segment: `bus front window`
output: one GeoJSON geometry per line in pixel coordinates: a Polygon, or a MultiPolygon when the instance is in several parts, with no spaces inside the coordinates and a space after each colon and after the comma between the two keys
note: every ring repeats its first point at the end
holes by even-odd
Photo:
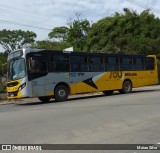
{"type": "Polygon", "coordinates": [[[22,78],[25,77],[26,73],[25,66],[25,60],[22,58],[16,59],[18,58],[14,59],[13,59],[9,61],[8,70],[8,81],[17,80],[22,78]]]}

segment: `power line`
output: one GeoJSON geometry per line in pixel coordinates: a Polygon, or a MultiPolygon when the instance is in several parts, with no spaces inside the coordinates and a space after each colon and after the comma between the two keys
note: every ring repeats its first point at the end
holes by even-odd
{"type": "Polygon", "coordinates": [[[24,27],[28,27],[36,29],[44,30],[51,31],[53,29],[51,29],[40,27],[28,25],[15,22],[4,20],[0,20],[1,23],[9,24],[23,26],[24,27]]]}
{"type": "MultiPolygon", "coordinates": [[[[38,22],[36,22],[37,20],[34,19],[38,19],[38,21],[42,21],[45,19],[46,20],[47,18],[46,17],[38,16],[31,14],[33,15],[27,15],[31,13],[27,13],[30,11],[27,11],[20,9],[8,6],[7,8],[7,6],[2,4],[1,6],[0,4],[0,7],[5,7],[5,10],[4,8],[0,8],[0,10],[4,11],[3,12],[3,16],[2,14],[3,18],[5,16],[8,18],[2,19],[1,18],[0,22],[4,24],[4,23],[7,24],[17,25],[21,26],[26,27],[37,29],[50,31],[53,29],[36,26],[34,26],[22,23],[14,22],[15,21],[9,21],[12,19],[17,19],[21,21],[22,22],[22,21],[33,20],[34,23],[37,24],[41,24],[38,22]],[[30,16],[32,18],[27,18],[30,16]],[[25,14],[25,17],[24,15],[22,14],[25,14]],[[23,18],[22,16],[23,15],[23,18]]],[[[43,23],[48,27],[54,27],[54,24],[50,25],[45,24],[46,23],[48,22],[43,23]]],[[[54,23],[58,23],[58,24],[60,23],[63,24],[61,23],[65,24],[63,22],[59,22],[50,20],[50,22],[52,21],[54,23]]]]}
{"type": "MultiPolygon", "coordinates": [[[[20,20],[21,22],[24,21],[24,22],[29,22],[32,21],[34,24],[40,24],[40,23],[42,20],[37,21],[33,19],[29,19],[29,18],[28,19],[25,17],[25,18],[23,18],[19,16],[18,18],[17,16],[10,16],[10,14],[3,14],[2,16],[5,17],[6,20],[11,20],[12,19],[12,20],[15,19],[19,21],[20,20]]],[[[47,27],[53,27],[53,24],[51,25],[51,24],[46,24],[44,23],[45,26],[47,26],[47,27]]],[[[1,20],[3,20],[3,18],[1,20]]],[[[54,22],[53,22],[54,23],[54,22]]]]}
{"type": "Polygon", "coordinates": [[[160,14],[160,10],[156,9],[152,7],[150,7],[140,2],[133,0],[125,0],[139,7],[143,8],[147,10],[147,9],[152,11],[153,12],[158,13],[156,14],[160,14]]]}
{"type": "MultiPolygon", "coordinates": [[[[11,14],[15,13],[19,15],[23,13],[24,15],[25,13],[25,17],[30,17],[35,19],[46,20],[46,17],[41,15],[42,16],[38,15],[32,13],[31,14],[29,10],[26,10],[13,7],[2,4],[0,5],[1,9],[0,10],[7,10],[7,13],[13,13],[11,14]]],[[[62,23],[64,22],[60,22],[54,21],[56,23],[62,23]]]]}

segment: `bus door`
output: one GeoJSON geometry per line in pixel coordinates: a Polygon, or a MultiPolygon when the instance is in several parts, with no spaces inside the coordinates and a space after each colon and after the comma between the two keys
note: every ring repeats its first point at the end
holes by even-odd
{"type": "Polygon", "coordinates": [[[39,53],[30,53],[32,54],[27,57],[28,63],[28,80],[31,82],[32,94],[33,97],[45,96],[45,85],[46,75],[48,74],[47,65],[47,58],[43,55],[39,53]]]}

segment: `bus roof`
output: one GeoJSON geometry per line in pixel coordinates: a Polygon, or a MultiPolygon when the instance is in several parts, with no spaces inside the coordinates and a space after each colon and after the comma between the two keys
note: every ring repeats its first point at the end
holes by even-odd
{"type": "Polygon", "coordinates": [[[76,55],[79,56],[85,56],[83,55],[90,56],[107,56],[105,55],[114,56],[118,56],[116,55],[123,56],[134,56],[143,57],[146,55],[142,54],[131,54],[117,53],[100,53],[96,52],[98,53],[88,52],[75,52],[77,51],[72,52],[66,51],[68,52],[64,51],[60,51],[50,50],[46,50],[42,49],[44,50],[38,50],[40,49],[36,50],[32,49],[31,52],[34,52],[39,53],[37,52],[41,53],[45,53],[47,51],[48,54],[52,54],[59,55],[64,54],[68,55],[66,54],[76,56],[76,55]]]}
{"type": "MultiPolygon", "coordinates": [[[[130,57],[134,56],[139,57],[144,57],[148,55],[140,54],[133,54],[117,53],[109,53],[93,52],[81,52],[73,51],[75,52],[64,51],[50,50],[44,49],[40,49],[32,48],[34,49],[28,48],[24,48],[26,49],[20,49],[22,50],[26,53],[24,54],[31,53],[45,53],[47,51],[48,54],[53,54],[58,55],[65,54],[76,56],[76,55],[79,56],[85,56],[83,55],[90,56],[108,56],[106,55],[113,56],[118,56],[116,55],[121,56],[125,56],[123,57],[128,56],[126,57],[130,56],[130,57]]],[[[17,51],[21,51],[20,50],[16,50],[10,53],[11,54],[17,51]]]]}

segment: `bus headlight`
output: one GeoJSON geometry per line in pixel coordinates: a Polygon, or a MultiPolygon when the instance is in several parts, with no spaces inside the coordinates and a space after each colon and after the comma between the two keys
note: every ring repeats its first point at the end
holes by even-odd
{"type": "Polygon", "coordinates": [[[18,91],[21,91],[26,85],[26,83],[23,83],[18,89],[18,91]]]}

